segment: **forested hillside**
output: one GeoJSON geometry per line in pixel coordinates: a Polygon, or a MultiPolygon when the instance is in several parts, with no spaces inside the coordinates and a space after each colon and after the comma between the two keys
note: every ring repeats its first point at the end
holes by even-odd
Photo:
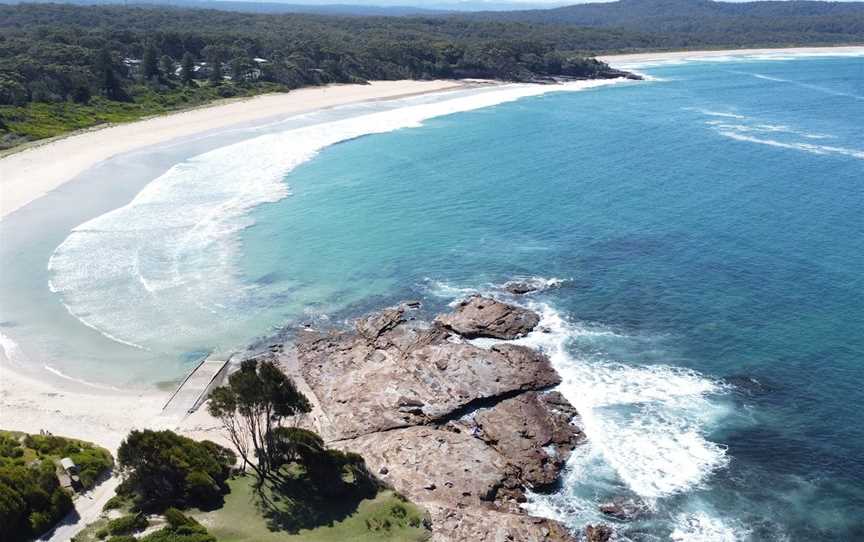
{"type": "MultiPolygon", "coordinates": [[[[337,82],[361,82],[374,79],[491,78],[524,82],[538,76],[602,77],[615,75],[606,65],[584,57],[576,51],[604,41],[592,39],[597,31],[548,30],[519,23],[495,23],[433,19],[254,14],[160,7],[33,5],[0,6],[0,132],[0,148],[103,122],[120,121],[227,97],[337,82]]],[[[617,41],[615,32],[602,32],[609,48],[617,41]]]]}
{"type": "Polygon", "coordinates": [[[864,42],[864,2],[789,1],[717,2],[710,0],[620,0],[615,2],[581,4],[553,9],[500,12],[483,12],[458,16],[473,20],[520,22],[602,28],[615,28],[654,34],[663,47],[684,47],[696,45],[723,46],[859,43],[864,42]]]}
{"type": "Polygon", "coordinates": [[[703,48],[844,44],[864,42],[864,10],[861,3],[789,2],[721,3],[704,0],[625,0],[613,3],[582,5],[546,10],[403,17],[344,17],[304,14],[265,14],[155,6],[27,4],[0,6],[0,149],[104,122],[122,121],[229,97],[338,82],[361,82],[375,79],[490,78],[513,81],[526,81],[545,76],[607,77],[616,75],[609,67],[586,57],[600,53],[703,48]]]}

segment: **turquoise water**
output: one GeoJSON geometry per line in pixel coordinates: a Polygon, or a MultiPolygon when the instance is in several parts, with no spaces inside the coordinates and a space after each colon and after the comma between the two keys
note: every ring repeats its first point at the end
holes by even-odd
{"type": "Polygon", "coordinates": [[[291,281],[287,296],[315,300],[322,314],[346,303],[370,305],[407,296],[453,298],[454,288],[483,289],[514,276],[557,277],[565,282],[533,301],[570,323],[555,322],[555,339],[537,339],[556,356],[570,398],[591,419],[588,434],[596,443],[575,460],[568,485],[554,498],[537,498],[535,508],[577,524],[596,518],[595,501],[614,495],[637,495],[656,508],[656,514],[624,529],[634,539],[735,540],[864,540],[864,427],[857,413],[864,396],[864,59],[831,59],[730,62],[644,68],[662,81],[569,94],[553,94],[426,122],[425,128],[379,135],[332,147],[287,177],[294,196],[255,210],[256,225],[244,232],[245,277],[291,281]],[[669,367],[690,368],[700,374],[679,373],[669,367]]]}
{"type": "Polygon", "coordinates": [[[650,509],[640,520],[618,526],[624,540],[864,540],[864,428],[858,413],[864,395],[864,57],[824,58],[753,58],[637,67],[655,78],[648,82],[516,98],[535,92],[517,88],[504,100],[494,90],[404,101],[405,110],[369,105],[369,118],[316,127],[290,137],[276,127],[256,139],[244,138],[178,165],[125,208],[44,246],[57,247],[48,276],[56,292],[42,294],[103,333],[134,346],[121,347],[178,371],[191,351],[237,346],[288,323],[340,321],[400,299],[422,298],[430,314],[472,290],[500,294],[500,284],[514,277],[542,277],[556,286],[522,300],[541,312],[547,333],[535,333],[522,341],[546,349],[565,381],[561,389],[580,410],[589,440],[571,462],[560,492],[531,498],[530,508],[577,527],[599,519],[596,504],[616,496],[638,498],[650,509]],[[110,267],[99,258],[111,253],[110,267]]]}

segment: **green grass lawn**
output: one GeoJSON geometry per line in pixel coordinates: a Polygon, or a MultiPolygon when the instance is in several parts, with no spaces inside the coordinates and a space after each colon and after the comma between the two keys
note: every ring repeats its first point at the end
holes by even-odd
{"type": "MultiPolygon", "coordinates": [[[[423,510],[400,497],[391,490],[383,490],[373,497],[359,502],[355,509],[337,521],[328,521],[310,528],[289,532],[282,530],[272,530],[262,510],[260,498],[254,487],[254,476],[233,478],[229,483],[231,491],[225,498],[224,506],[216,510],[206,512],[194,510],[186,513],[205,526],[210,534],[220,542],[408,542],[421,542],[429,539],[430,533],[423,525],[424,515],[423,510]]],[[[99,533],[106,530],[109,522],[107,514],[74,537],[73,542],[100,542],[99,533]]],[[[131,510],[128,501],[116,509],[115,515],[129,514],[131,510]]],[[[268,491],[268,498],[273,498],[273,493],[268,491]]],[[[339,508],[337,503],[332,503],[334,508],[339,508]]]]}
{"type": "Polygon", "coordinates": [[[226,496],[224,507],[211,512],[198,512],[190,514],[207,527],[209,532],[221,542],[269,542],[273,541],[298,542],[418,542],[428,539],[429,531],[423,527],[424,511],[389,490],[380,491],[374,498],[362,500],[354,511],[340,520],[331,522],[309,529],[301,529],[294,534],[280,530],[272,531],[260,508],[260,501],[253,487],[254,477],[247,476],[233,479],[229,483],[232,491],[226,496]]]}

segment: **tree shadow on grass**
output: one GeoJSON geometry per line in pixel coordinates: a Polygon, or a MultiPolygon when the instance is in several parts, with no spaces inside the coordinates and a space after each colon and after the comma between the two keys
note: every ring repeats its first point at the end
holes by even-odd
{"type": "Polygon", "coordinates": [[[302,530],[331,525],[345,519],[356,511],[361,501],[375,497],[381,487],[362,467],[358,469],[352,465],[341,465],[316,471],[308,471],[295,463],[281,469],[278,473],[271,476],[257,489],[258,505],[270,531],[284,531],[293,535],[302,530]]]}

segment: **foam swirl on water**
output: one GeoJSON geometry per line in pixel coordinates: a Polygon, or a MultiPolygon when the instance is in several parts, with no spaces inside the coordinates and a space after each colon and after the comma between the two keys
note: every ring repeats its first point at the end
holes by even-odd
{"type": "Polygon", "coordinates": [[[234,329],[263,306],[258,287],[243,283],[236,269],[240,231],[253,223],[248,214],[256,206],[284,198],[290,193],[283,179],[285,174],[329,145],[366,135],[419,126],[425,119],[488,107],[526,97],[561,91],[576,91],[618,81],[586,81],[555,85],[509,85],[430,103],[409,103],[403,107],[252,138],[208,152],[179,163],[149,184],[129,204],[77,226],[50,258],[51,289],[59,294],[69,313],[113,341],[142,348],[174,344],[179,340],[207,342],[234,329]]]}

